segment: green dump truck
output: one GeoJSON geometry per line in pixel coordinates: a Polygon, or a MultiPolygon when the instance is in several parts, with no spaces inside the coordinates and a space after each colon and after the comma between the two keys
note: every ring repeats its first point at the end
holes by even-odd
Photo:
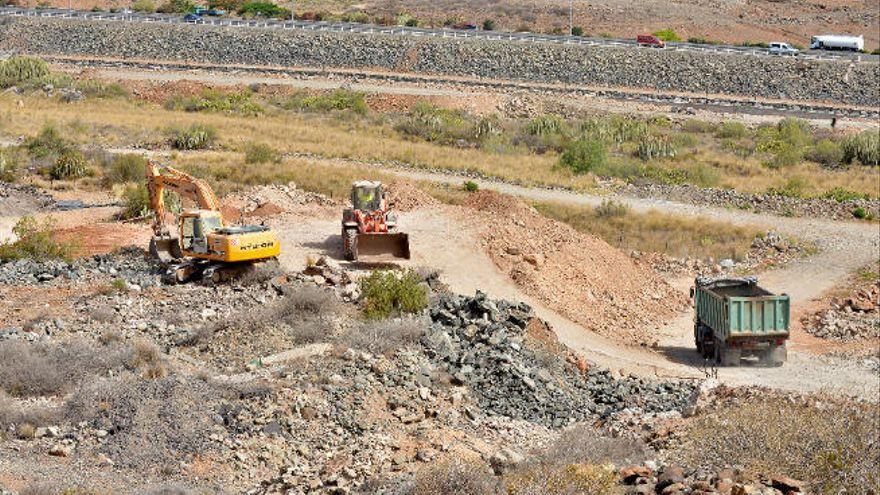
{"type": "Polygon", "coordinates": [[[738,366],[743,356],[757,356],[761,364],[779,367],[787,358],[786,341],[789,337],[790,301],[786,294],[776,295],[758,286],[756,277],[729,278],[714,278],[698,277],[691,292],[695,310],[694,338],[697,349],[705,359],[713,359],[722,366],[738,366]]]}

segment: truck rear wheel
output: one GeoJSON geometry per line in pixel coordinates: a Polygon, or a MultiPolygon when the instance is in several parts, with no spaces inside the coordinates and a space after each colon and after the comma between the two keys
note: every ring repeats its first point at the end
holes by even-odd
{"type": "Polygon", "coordinates": [[[762,365],[777,367],[782,366],[787,359],[787,348],[785,342],[782,345],[776,346],[775,345],[770,347],[761,354],[760,361],[762,365]]]}
{"type": "Polygon", "coordinates": [[[741,351],[738,349],[732,349],[723,343],[717,342],[715,344],[715,359],[718,365],[726,367],[738,366],[741,358],[741,351]]]}

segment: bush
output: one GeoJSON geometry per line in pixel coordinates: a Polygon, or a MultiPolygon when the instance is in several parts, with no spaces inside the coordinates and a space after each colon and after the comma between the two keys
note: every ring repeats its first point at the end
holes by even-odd
{"type": "Polygon", "coordinates": [[[136,12],[148,13],[152,13],[156,11],[156,7],[152,0],[136,0],[131,4],[131,9],[136,12]]]}
{"type": "Polygon", "coordinates": [[[259,2],[247,2],[241,5],[238,10],[238,14],[244,17],[261,17],[281,19],[291,19],[292,15],[290,10],[279,6],[271,2],[257,1],[259,2]]]}
{"type": "Polygon", "coordinates": [[[0,149],[0,181],[9,182],[14,182],[17,178],[20,165],[20,160],[16,154],[7,149],[0,149]]]}
{"type": "Polygon", "coordinates": [[[175,95],[164,103],[165,108],[171,110],[181,110],[189,112],[219,112],[234,113],[252,116],[261,114],[265,111],[260,105],[250,100],[253,93],[247,90],[230,93],[224,93],[213,90],[204,90],[200,96],[188,96],[175,95]]]}
{"type": "Polygon", "coordinates": [[[411,108],[407,116],[395,125],[395,130],[407,136],[416,137],[432,142],[438,142],[442,144],[455,144],[461,141],[474,142],[478,140],[477,135],[482,132],[480,126],[461,111],[438,108],[424,102],[420,102],[411,108]]]}
{"type": "Polygon", "coordinates": [[[630,207],[622,203],[612,200],[604,199],[599,206],[596,207],[594,211],[596,216],[600,218],[604,218],[621,217],[627,215],[630,211],[630,207]]]}
{"type": "Polygon", "coordinates": [[[93,79],[79,80],[74,83],[75,88],[82,93],[85,97],[96,98],[109,98],[124,97],[128,96],[128,91],[120,83],[107,83],[93,79]]]}
{"type": "Polygon", "coordinates": [[[295,93],[287,100],[281,104],[282,108],[319,112],[342,111],[351,111],[355,113],[363,115],[369,113],[369,108],[366,103],[365,94],[360,92],[342,89],[338,89],[328,94],[313,94],[303,91],[299,91],[295,93]]]}
{"type": "Polygon", "coordinates": [[[828,139],[824,139],[816,144],[807,154],[807,158],[812,161],[828,167],[834,167],[840,164],[843,159],[843,152],[840,146],[835,142],[828,139]]]}
{"type": "Polygon", "coordinates": [[[857,200],[866,200],[871,198],[868,194],[860,193],[840,187],[836,187],[825,192],[822,197],[826,199],[832,199],[838,202],[841,202],[857,200]]]}
{"type": "Polygon", "coordinates": [[[413,488],[408,495],[496,495],[500,492],[497,481],[486,464],[480,461],[464,461],[457,458],[449,461],[440,463],[432,467],[427,467],[417,472],[415,478],[413,488]]]}
{"type": "Polygon", "coordinates": [[[463,183],[463,189],[467,192],[471,193],[476,192],[479,190],[479,186],[476,182],[468,180],[463,183]]]}
{"type": "Polygon", "coordinates": [[[217,136],[216,130],[213,126],[198,124],[194,124],[187,127],[172,127],[168,131],[170,145],[175,149],[182,150],[197,150],[210,148],[216,140],[217,136]]]}
{"type": "Polygon", "coordinates": [[[535,136],[544,136],[565,134],[568,130],[565,121],[556,115],[543,115],[538,117],[537,117],[528,122],[524,129],[527,134],[535,136]]]}
{"type": "Polygon", "coordinates": [[[42,223],[37,222],[33,217],[25,216],[20,219],[12,229],[13,234],[19,239],[13,242],[7,242],[0,244],[0,262],[29,258],[39,261],[53,259],[70,259],[73,251],[73,245],[55,241],[53,234],[53,224],[48,220],[42,223]]]}
{"type": "Polygon", "coordinates": [[[853,209],[852,214],[854,218],[868,220],[872,220],[873,216],[866,210],[860,206],[853,209]]]}
{"type": "Polygon", "coordinates": [[[361,279],[359,283],[365,316],[371,319],[377,319],[386,318],[394,314],[417,313],[427,307],[427,289],[421,282],[417,274],[412,269],[400,274],[390,271],[374,271],[367,277],[361,279]]]}
{"type": "Polygon", "coordinates": [[[267,143],[250,143],[245,148],[245,163],[251,164],[278,163],[281,161],[281,154],[267,143]]]}
{"type": "Polygon", "coordinates": [[[664,41],[675,42],[681,41],[681,39],[674,30],[670,29],[661,30],[651,33],[659,39],[664,41]]]}
{"type": "Polygon", "coordinates": [[[121,347],[101,348],[85,340],[75,339],[63,342],[39,343],[31,343],[20,341],[10,341],[0,342],[0,388],[13,396],[28,396],[51,395],[65,392],[88,376],[105,374],[110,370],[123,369],[128,350],[121,347]]]}
{"type": "Polygon", "coordinates": [[[790,167],[799,164],[803,157],[800,151],[793,147],[787,146],[778,150],[770,160],[765,162],[764,165],[773,169],[777,169],[790,167]]]}
{"type": "Polygon", "coordinates": [[[74,150],[67,150],[54,163],[49,172],[50,177],[55,180],[63,180],[79,178],[85,176],[87,171],[85,158],[81,152],[74,150]]]}
{"type": "Polygon", "coordinates": [[[745,125],[739,122],[732,122],[724,122],[717,131],[716,136],[723,139],[740,139],[745,137],[748,131],[745,125]]]}
{"type": "Polygon", "coordinates": [[[341,17],[342,22],[354,23],[358,23],[362,24],[369,23],[369,15],[364,12],[359,11],[355,12],[344,13],[341,17]]]}
{"type": "Polygon", "coordinates": [[[485,31],[494,31],[496,28],[496,24],[494,20],[490,19],[487,19],[483,21],[482,25],[482,29],[485,31]]]}
{"type": "Polygon", "coordinates": [[[606,158],[604,145],[600,141],[593,139],[579,139],[569,144],[559,159],[558,166],[566,168],[579,175],[589,172],[605,164],[606,158]]]}
{"type": "Polygon", "coordinates": [[[842,160],[843,163],[850,164],[857,161],[863,165],[874,166],[880,166],[880,131],[874,130],[867,130],[855,135],[848,136],[842,141],[841,146],[843,155],[842,160]]]}
{"type": "Polygon", "coordinates": [[[350,348],[367,351],[376,354],[390,354],[395,352],[396,350],[415,346],[419,341],[424,332],[424,325],[417,320],[407,319],[399,320],[385,320],[369,322],[350,330],[340,338],[340,342],[350,348]]]}
{"type": "Polygon", "coordinates": [[[48,123],[43,126],[38,134],[26,140],[24,145],[30,155],[36,158],[56,157],[71,149],[72,145],[68,140],[63,137],[54,125],[48,123]]]}
{"type": "Polygon", "coordinates": [[[793,403],[787,399],[763,399],[751,397],[710,414],[699,417],[684,434],[685,443],[680,447],[677,457],[687,465],[699,465],[710,469],[736,465],[750,471],[766,473],[781,473],[810,483],[810,493],[876,493],[880,488],[880,471],[877,466],[880,455],[880,444],[876,440],[880,434],[880,410],[876,404],[858,404],[850,403],[833,405],[823,401],[815,405],[793,403]]]}
{"type": "Polygon", "coordinates": [[[664,137],[646,136],[637,142],[636,155],[643,161],[648,161],[658,159],[675,157],[677,152],[675,145],[668,139],[664,137]]]}
{"type": "Polygon", "coordinates": [[[146,159],[143,155],[128,153],[127,154],[117,155],[113,158],[108,168],[104,173],[104,179],[109,184],[117,184],[137,182],[143,182],[145,177],[146,159]]]}
{"type": "Polygon", "coordinates": [[[0,88],[8,88],[13,86],[32,85],[35,81],[37,84],[50,76],[50,70],[47,63],[43,60],[32,57],[22,56],[13,56],[8,59],[0,63],[0,88]]]}
{"type": "Polygon", "coordinates": [[[767,193],[772,195],[776,195],[795,198],[800,198],[804,197],[809,184],[806,180],[799,176],[789,178],[781,187],[774,187],[768,188],[767,193]]]}
{"type": "Polygon", "coordinates": [[[23,405],[12,399],[4,392],[0,389],[0,429],[5,430],[11,425],[22,425],[26,424],[39,427],[52,424],[58,422],[58,411],[52,407],[41,406],[33,404],[23,405]]]}
{"type": "Polygon", "coordinates": [[[197,5],[191,0],[167,0],[166,2],[158,7],[157,12],[164,13],[188,13],[193,11],[197,5]]]}
{"type": "Polygon", "coordinates": [[[571,35],[580,37],[584,35],[584,31],[582,27],[578,26],[573,26],[571,30],[571,35]]]}
{"type": "Polygon", "coordinates": [[[682,128],[685,132],[702,133],[709,133],[713,132],[717,129],[717,125],[711,122],[704,121],[693,119],[689,119],[683,123],[682,128]]]}

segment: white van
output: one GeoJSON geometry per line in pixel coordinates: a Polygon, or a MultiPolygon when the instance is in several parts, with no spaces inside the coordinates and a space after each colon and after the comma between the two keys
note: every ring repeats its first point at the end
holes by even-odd
{"type": "Polygon", "coordinates": [[[793,47],[786,43],[782,42],[771,42],[769,45],[769,52],[775,55],[792,56],[796,56],[799,54],[799,50],[793,47]]]}

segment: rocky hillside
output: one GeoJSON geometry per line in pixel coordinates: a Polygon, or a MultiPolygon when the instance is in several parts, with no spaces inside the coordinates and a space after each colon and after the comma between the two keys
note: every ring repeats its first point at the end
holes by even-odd
{"type": "Polygon", "coordinates": [[[584,47],[471,40],[434,39],[346,33],[287,31],[200,26],[167,25],[35,18],[6,18],[0,28],[0,48],[27,53],[101,56],[133,59],[176,60],[230,64],[378,69],[421,73],[613,87],[623,87],[704,94],[720,94],[876,106],[880,100],[876,84],[880,79],[880,65],[873,63],[828,62],[727,54],[649,50],[627,47],[584,47]]]}

